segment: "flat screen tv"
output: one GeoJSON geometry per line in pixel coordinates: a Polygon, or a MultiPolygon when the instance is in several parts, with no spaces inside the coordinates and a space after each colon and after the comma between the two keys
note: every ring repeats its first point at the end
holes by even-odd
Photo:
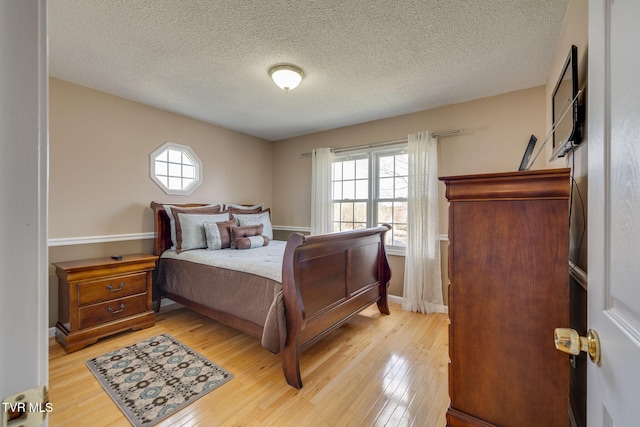
{"type": "Polygon", "coordinates": [[[578,64],[577,47],[572,45],[570,51],[556,85],[552,94],[552,134],[553,152],[550,160],[563,157],[574,149],[576,145],[580,143],[582,135],[582,113],[578,97],[579,93],[578,82],[578,64]]]}

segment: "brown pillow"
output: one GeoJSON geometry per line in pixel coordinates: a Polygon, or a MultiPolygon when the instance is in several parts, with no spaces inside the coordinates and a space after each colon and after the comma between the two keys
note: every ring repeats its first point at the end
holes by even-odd
{"type": "Polygon", "coordinates": [[[240,238],[233,241],[231,248],[234,249],[247,249],[265,246],[269,245],[269,240],[267,236],[256,235],[258,236],[244,237],[240,238]]]}
{"type": "Polygon", "coordinates": [[[263,230],[265,226],[262,224],[255,225],[241,227],[237,227],[233,226],[230,229],[231,241],[244,237],[256,236],[257,235],[262,235],[263,230]]]}
{"type": "Polygon", "coordinates": [[[269,238],[261,235],[264,227],[261,223],[256,225],[240,227],[231,227],[230,231],[231,233],[231,249],[246,249],[268,245],[269,238]]]}

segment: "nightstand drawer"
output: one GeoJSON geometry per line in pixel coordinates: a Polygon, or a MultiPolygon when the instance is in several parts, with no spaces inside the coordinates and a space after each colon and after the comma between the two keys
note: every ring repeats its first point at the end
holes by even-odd
{"type": "Polygon", "coordinates": [[[79,305],[83,305],[113,300],[117,298],[121,298],[127,296],[141,293],[146,291],[147,283],[147,274],[143,272],[131,275],[113,277],[109,279],[90,282],[78,283],[78,301],[79,305]]]}
{"type": "Polygon", "coordinates": [[[121,298],[106,302],[83,307],[79,309],[79,328],[87,328],[144,312],[146,308],[147,293],[121,298]]]}

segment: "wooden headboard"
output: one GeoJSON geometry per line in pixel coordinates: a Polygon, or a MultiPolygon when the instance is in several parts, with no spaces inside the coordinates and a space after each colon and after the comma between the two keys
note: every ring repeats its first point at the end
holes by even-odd
{"type": "Polygon", "coordinates": [[[155,238],[153,248],[153,254],[158,256],[168,249],[172,246],[170,231],[170,223],[168,215],[163,206],[166,204],[183,208],[204,206],[208,204],[204,203],[165,203],[151,202],[150,207],[154,213],[154,226],[155,238]]]}

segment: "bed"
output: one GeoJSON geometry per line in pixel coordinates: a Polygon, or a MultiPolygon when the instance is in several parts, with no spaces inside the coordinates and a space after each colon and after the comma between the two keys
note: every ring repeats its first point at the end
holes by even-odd
{"type": "MultiPolygon", "coordinates": [[[[298,389],[302,388],[300,368],[300,352],[375,302],[381,314],[390,314],[387,299],[387,288],[391,275],[384,244],[388,225],[365,229],[311,236],[305,236],[299,233],[291,234],[286,242],[271,241],[264,247],[242,250],[229,249],[215,250],[200,249],[177,252],[172,246],[171,227],[165,203],[151,202],[155,227],[154,254],[160,256],[157,272],[156,309],[160,310],[161,297],[166,297],[195,311],[260,339],[263,347],[274,353],[280,353],[285,378],[288,384],[298,389]],[[231,264],[202,265],[201,260],[212,254],[232,259],[231,264]],[[256,260],[263,252],[266,260],[263,272],[256,260]],[[249,262],[235,259],[245,254],[250,258],[249,262]]],[[[188,203],[169,204],[180,209],[201,208],[206,204],[188,203]]]]}

